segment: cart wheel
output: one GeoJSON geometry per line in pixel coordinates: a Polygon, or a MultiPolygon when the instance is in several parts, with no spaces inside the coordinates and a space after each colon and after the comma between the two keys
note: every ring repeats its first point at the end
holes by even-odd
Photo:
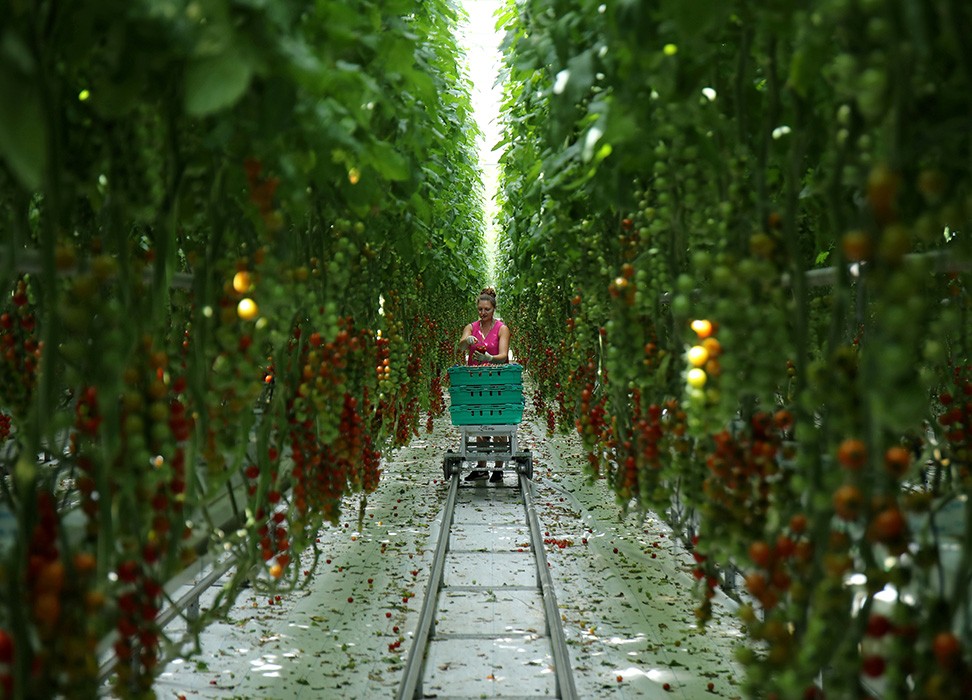
{"type": "Polygon", "coordinates": [[[446,454],[443,459],[443,474],[446,481],[448,481],[451,476],[452,463],[454,452],[452,449],[447,449],[446,454]]]}
{"type": "Polygon", "coordinates": [[[447,454],[443,460],[443,472],[445,480],[449,481],[453,474],[460,472],[462,459],[456,456],[447,454]]]}
{"type": "Polygon", "coordinates": [[[526,476],[527,479],[532,480],[533,472],[533,467],[532,454],[523,455],[517,456],[516,460],[518,465],[518,471],[526,476]]]}

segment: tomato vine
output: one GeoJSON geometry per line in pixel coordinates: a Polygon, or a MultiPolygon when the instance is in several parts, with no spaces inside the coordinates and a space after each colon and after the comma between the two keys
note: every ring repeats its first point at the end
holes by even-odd
{"type": "Polygon", "coordinates": [[[968,134],[949,127],[968,107],[970,53],[954,33],[970,26],[972,16],[953,2],[822,0],[795,6],[741,2],[563,3],[535,0],[507,5],[501,231],[503,285],[523,362],[538,380],[535,401],[562,428],[576,428],[586,443],[590,475],[610,478],[623,508],[668,513],[699,560],[700,621],[708,618],[714,585],[744,580],[742,616],[753,644],[742,651],[748,692],[760,697],[810,697],[821,691],[849,697],[876,683],[891,697],[960,697],[972,662],[967,593],[970,560],[964,556],[945,572],[940,562],[954,542],[972,541],[968,518],[954,522],[947,536],[934,527],[937,512],[969,494],[967,451],[946,436],[965,439],[953,381],[968,364],[969,200],[968,134]],[[876,642],[865,624],[872,613],[894,619],[895,641],[876,642]],[[850,439],[860,446],[861,464],[843,467],[841,446],[850,439]],[[945,594],[944,578],[965,583],[945,594]]]}
{"type": "Polygon", "coordinates": [[[119,664],[113,677],[119,697],[140,697],[150,689],[165,647],[165,632],[154,621],[165,600],[161,585],[197,557],[229,551],[236,571],[209,611],[190,626],[197,631],[232,602],[249,578],[258,587],[288,588],[306,583],[297,563],[324,523],[337,521],[342,497],[377,487],[382,453],[418,432],[422,412],[442,414],[441,375],[454,358],[446,337],[463,324],[468,299],[485,274],[483,227],[470,96],[454,36],[458,15],[451,2],[196,2],[156,3],[104,0],[74,5],[14,4],[0,9],[0,260],[2,380],[3,501],[17,519],[17,538],[0,563],[0,632],[14,652],[0,664],[4,695],[91,697],[98,684],[97,641],[111,637],[119,664]],[[76,494],[82,526],[73,526],[72,494],[76,494]]]}

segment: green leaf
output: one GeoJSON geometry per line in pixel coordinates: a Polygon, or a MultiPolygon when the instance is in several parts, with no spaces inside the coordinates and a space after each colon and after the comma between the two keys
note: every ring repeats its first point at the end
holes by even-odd
{"type": "Polygon", "coordinates": [[[427,203],[423,197],[416,193],[410,198],[409,203],[412,210],[416,218],[420,221],[427,221],[430,216],[430,209],[427,203]]]}
{"type": "Polygon", "coordinates": [[[371,145],[370,163],[384,178],[394,181],[403,181],[408,179],[411,171],[405,158],[390,144],[386,142],[378,141],[371,145]]]}
{"type": "Polygon", "coordinates": [[[5,71],[0,68],[0,154],[25,189],[35,191],[40,188],[48,151],[48,145],[44,128],[45,122],[39,91],[34,83],[12,73],[8,67],[5,71]]]}
{"type": "Polygon", "coordinates": [[[566,87],[565,93],[571,104],[578,102],[588,94],[594,79],[594,71],[593,50],[589,49],[569,59],[567,65],[569,76],[566,87]]]}
{"type": "Polygon", "coordinates": [[[683,0],[664,0],[660,14],[671,19],[678,29],[678,33],[690,37],[697,36],[716,26],[722,26],[731,12],[733,4],[721,2],[723,0],[694,0],[690,3],[683,0]]]}
{"type": "Polygon", "coordinates": [[[787,82],[787,86],[802,97],[807,98],[812,83],[819,78],[827,56],[826,46],[812,40],[808,40],[796,49],[790,64],[787,82]]]}
{"type": "Polygon", "coordinates": [[[192,61],[187,68],[185,78],[185,110],[189,115],[200,117],[230,107],[245,93],[252,76],[253,68],[250,62],[237,50],[232,47],[225,52],[217,55],[200,57],[192,61]]]}

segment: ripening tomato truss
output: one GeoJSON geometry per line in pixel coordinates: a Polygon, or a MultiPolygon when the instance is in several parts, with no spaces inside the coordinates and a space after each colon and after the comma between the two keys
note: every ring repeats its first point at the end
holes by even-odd
{"type": "MultiPolygon", "coordinates": [[[[330,1],[311,9],[290,1],[250,13],[239,8],[197,24],[177,15],[142,21],[93,4],[66,9],[56,23],[76,28],[71,44],[90,47],[68,57],[59,38],[29,48],[23,66],[58,66],[47,75],[44,92],[56,108],[42,110],[36,77],[0,60],[0,84],[17,92],[36,131],[11,140],[21,121],[0,118],[0,234],[3,277],[0,304],[0,441],[15,460],[45,452],[56,457],[22,472],[23,480],[2,495],[17,519],[22,546],[6,549],[0,569],[6,592],[0,614],[0,695],[93,697],[98,684],[97,642],[111,636],[117,661],[112,683],[119,698],[149,694],[164,648],[155,617],[163,603],[161,586],[197,557],[228,550],[237,562],[236,573],[195,627],[200,629],[230,603],[248,579],[272,595],[308,583],[295,564],[323,525],[336,521],[343,496],[374,491],[380,481],[382,456],[444,411],[442,374],[456,359],[451,342],[486,274],[482,207],[468,84],[460,77],[452,4],[437,0],[399,17],[392,9],[348,14],[336,25],[330,1]],[[108,78],[87,26],[132,39],[113,60],[128,75],[108,78]],[[227,38],[209,64],[197,58],[211,31],[227,38]],[[153,86],[118,93],[117,84],[153,86]],[[312,66],[298,56],[319,56],[312,66]],[[77,501],[77,516],[64,505],[77,501]]],[[[35,19],[26,10],[4,22],[12,42],[30,35],[35,19]]]]}
{"type": "Polygon", "coordinates": [[[972,220],[972,173],[947,154],[970,139],[940,132],[937,124],[968,109],[969,75],[952,75],[953,93],[930,106],[914,87],[901,87],[883,61],[907,41],[909,74],[933,79],[937,63],[962,64],[965,51],[928,43],[923,30],[948,21],[947,3],[930,3],[920,21],[900,24],[907,2],[892,0],[878,4],[816,3],[812,9],[762,9],[742,20],[733,4],[711,4],[691,11],[580,2],[573,23],[551,2],[537,3],[507,26],[504,151],[502,155],[499,280],[520,358],[537,384],[533,404],[547,413],[549,430],[577,430],[584,442],[590,476],[610,478],[623,510],[663,512],[699,558],[699,621],[708,619],[713,587],[744,580],[742,616],[754,648],[741,649],[746,692],[763,697],[853,696],[864,682],[879,684],[890,697],[962,697],[972,665],[972,631],[957,611],[967,609],[966,589],[941,596],[943,582],[970,575],[972,562],[941,565],[951,547],[972,542],[962,504],[969,494],[969,244],[953,232],[972,220]],[[871,644],[856,619],[895,600],[884,613],[903,623],[897,643],[871,644]],[[954,634],[955,651],[934,655],[933,640],[954,634]],[[948,527],[930,527],[940,512],[957,510],[948,527]],[[909,114],[907,135],[893,125],[909,114]]]}

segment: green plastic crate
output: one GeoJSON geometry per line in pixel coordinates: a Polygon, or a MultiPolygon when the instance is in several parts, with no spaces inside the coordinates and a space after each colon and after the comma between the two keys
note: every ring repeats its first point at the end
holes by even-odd
{"type": "Polygon", "coordinates": [[[522,416],[524,409],[524,403],[517,404],[487,405],[455,405],[450,407],[450,414],[453,425],[502,425],[519,424],[522,420],[522,416]]]}
{"type": "Polygon", "coordinates": [[[522,384],[511,384],[507,385],[479,385],[451,386],[449,391],[451,402],[453,406],[475,404],[488,405],[521,403],[523,399],[523,389],[522,384]]]}
{"type": "Polygon", "coordinates": [[[494,385],[502,385],[521,384],[523,367],[516,363],[501,365],[465,366],[459,365],[450,367],[448,371],[451,387],[494,385]]]}

